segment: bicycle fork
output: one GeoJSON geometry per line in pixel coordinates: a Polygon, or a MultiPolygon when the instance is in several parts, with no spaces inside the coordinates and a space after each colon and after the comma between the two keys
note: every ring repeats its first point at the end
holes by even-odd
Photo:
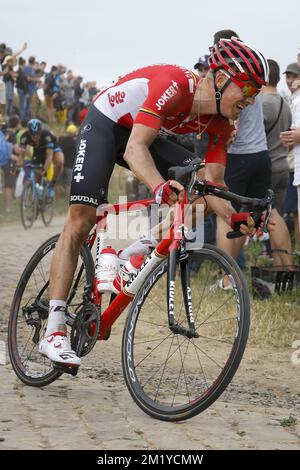
{"type": "Polygon", "coordinates": [[[190,273],[188,263],[188,255],[183,256],[177,249],[173,249],[170,253],[168,263],[167,286],[168,286],[167,295],[168,315],[169,329],[175,334],[180,334],[189,338],[195,338],[200,336],[195,329],[190,282],[190,273]],[[178,258],[183,258],[180,261],[180,267],[181,285],[183,294],[184,304],[188,327],[183,326],[175,320],[175,287],[176,269],[178,258]]]}

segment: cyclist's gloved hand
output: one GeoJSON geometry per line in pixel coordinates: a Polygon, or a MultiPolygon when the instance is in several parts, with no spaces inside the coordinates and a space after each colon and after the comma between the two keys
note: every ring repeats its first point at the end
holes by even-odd
{"type": "Polygon", "coordinates": [[[159,205],[163,203],[170,205],[174,204],[178,200],[182,200],[183,194],[184,189],[182,185],[176,181],[172,180],[169,180],[160,184],[153,190],[155,201],[159,205]]]}
{"type": "MultiPolygon", "coordinates": [[[[267,228],[269,232],[271,232],[275,230],[276,226],[276,217],[274,220],[274,215],[272,211],[271,214],[267,223],[267,228]]],[[[265,210],[261,216],[261,220],[260,227],[263,227],[265,224],[266,216],[266,212],[265,210]]]]}
{"type": "Polygon", "coordinates": [[[244,235],[248,236],[252,236],[255,234],[256,230],[255,223],[252,217],[251,218],[252,213],[248,212],[239,212],[241,213],[236,213],[232,214],[231,219],[231,226],[234,231],[238,231],[239,230],[244,235]]]}

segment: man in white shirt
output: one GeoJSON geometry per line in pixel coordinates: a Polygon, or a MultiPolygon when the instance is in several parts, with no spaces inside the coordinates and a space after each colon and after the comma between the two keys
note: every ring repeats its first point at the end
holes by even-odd
{"type": "Polygon", "coordinates": [[[293,148],[293,152],[295,159],[295,163],[294,184],[297,188],[298,198],[298,215],[300,212],[300,67],[297,62],[289,64],[285,72],[286,76],[286,82],[288,87],[291,92],[292,125],[290,130],[281,133],[281,139],[284,144],[290,148],[293,148]]]}

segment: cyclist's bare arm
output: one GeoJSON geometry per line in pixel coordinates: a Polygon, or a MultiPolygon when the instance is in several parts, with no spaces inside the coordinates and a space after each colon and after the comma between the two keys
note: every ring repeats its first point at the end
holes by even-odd
{"type": "Polygon", "coordinates": [[[24,146],[21,146],[20,149],[20,157],[19,164],[22,166],[24,163],[24,159],[27,157],[31,159],[33,154],[33,151],[32,146],[28,145],[24,146]]]}
{"type": "Polygon", "coordinates": [[[156,137],[159,131],[141,124],[135,124],[132,129],[132,131],[128,141],[124,155],[124,159],[132,171],[137,177],[141,181],[150,189],[153,191],[157,186],[164,181],[164,180],[156,168],[155,164],[150,153],[149,148],[156,137]]]}
{"type": "MultiPolygon", "coordinates": [[[[225,221],[227,225],[231,226],[231,216],[236,212],[230,202],[213,196],[206,196],[206,200],[211,210],[219,216],[225,221]]],[[[225,167],[221,164],[217,163],[207,163],[205,166],[205,171],[204,175],[206,180],[211,181],[215,183],[225,185],[224,178],[225,171],[225,167]]],[[[249,217],[246,225],[241,225],[240,231],[245,235],[251,235],[255,232],[253,219],[249,217]]]]}
{"type": "Polygon", "coordinates": [[[47,149],[46,150],[46,159],[44,164],[44,168],[45,172],[47,171],[53,159],[53,149],[49,148],[47,149]]]}
{"type": "Polygon", "coordinates": [[[21,49],[16,52],[12,54],[12,57],[15,59],[23,52],[27,49],[27,42],[24,42],[23,47],[22,45],[21,49]]]}
{"type": "MultiPolygon", "coordinates": [[[[152,191],[160,184],[165,181],[158,171],[152,158],[149,148],[159,132],[155,129],[141,124],[134,124],[124,155],[124,159],[127,163],[132,171],[137,177],[141,181],[152,191]]],[[[174,181],[171,185],[179,191],[183,191],[183,186],[179,183],[174,181]]],[[[174,203],[177,197],[174,194],[174,203]]]]}
{"type": "MultiPolygon", "coordinates": [[[[211,196],[207,196],[206,199],[209,205],[211,210],[219,216],[230,226],[232,214],[236,212],[229,201],[226,201],[222,199],[211,196]]],[[[209,181],[219,184],[223,184],[225,186],[224,176],[225,172],[225,168],[224,165],[216,163],[208,163],[205,165],[204,178],[209,181]]]]}

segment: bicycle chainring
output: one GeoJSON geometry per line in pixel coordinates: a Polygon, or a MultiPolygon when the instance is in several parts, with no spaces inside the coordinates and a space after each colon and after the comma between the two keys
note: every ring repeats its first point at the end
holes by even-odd
{"type": "Polygon", "coordinates": [[[97,340],[100,326],[100,315],[98,310],[96,306],[90,302],[84,304],[78,311],[71,330],[71,346],[78,356],[81,357],[87,355],[93,348],[97,340]]]}

